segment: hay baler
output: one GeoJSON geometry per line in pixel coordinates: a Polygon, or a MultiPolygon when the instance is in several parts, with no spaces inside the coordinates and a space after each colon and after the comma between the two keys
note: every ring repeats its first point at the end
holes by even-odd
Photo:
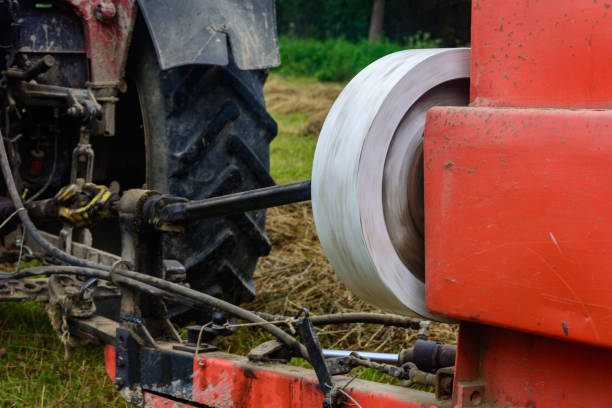
{"type": "MultiPolygon", "coordinates": [[[[50,290],[54,290],[61,330],[76,338],[102,339],[105,343],[106,371],[128,401],[152,407],[530,407],[608,407],[612,398],[607,372],[612,362],[612,285],[607,268],[612,266],[612,225],[607,215],[612,188],[608,180],[612,169],[612,78],[608,64],[612,50],[611,4],[603,0],[473,1],[471,49],[412,50],[389,55],[368,66],[349,83],[331,109],[322,130],[315,155],[312,181],[193,201],[148,190],[130,190],[105,208],[119,218],[122,231],[122,256],[98,254],[97,262],[57,252],[34,227],[28,229],[39,245],[72,266],[42,266],[4,277],[12,281],[46,273],[50,290]],[[381,308],[404,316],[357,313],[311,317],[306,309],[291,317],[254,313],[183,285],[181,264],[160,259],[161,234],[179,234],[198,220],[237,214],[311,198],[320,241],[334,269],[353,292],[381,308]],[[322,350],[314,327],[323,324],[369,322],[417,329],[423,327],[419,317],[460,324],[457,347],[422,341],[396,355],[322,350]],[[219,333],[231,326],[220,320],[187,329],[187,340],[177,336],[168,320],[166,303],[215,308],[268,331],[279,340],[258,345],[247,358],[219,352],[202,341],[212,331],[219,333]],[[433,386],[435,393],[342,377],[356,366],[365,366],[405,380],[433,386]],[[111,282],[90,290],[78,281],[63,294],[55,281],[74,274],[111,282]],[[281,363],[297,355],[311,362],[314,371],[281,363]],[[98,313],[75,315],[93,305],[98,313]],[[300,340],[280,326],[296,329],[300,340]]],[[[6,151],[0,148],[4,175],[22,221],[28,223],[12,181],[6,151]]]]}

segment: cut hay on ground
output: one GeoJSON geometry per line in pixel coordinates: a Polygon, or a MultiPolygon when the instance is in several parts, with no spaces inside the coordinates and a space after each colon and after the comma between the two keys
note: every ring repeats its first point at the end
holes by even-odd
{"type": "MultiPolygon", "coordinates": [[[[381,311],[364,303],[354,295],[339,281],[328,262],[318,240],[314,224],[310,202],[269,209],[268,214],[267,233],[272,243],[272,249],[269,256],[261,259],[254,275],[258,292],[257,300],[245,306],[249,309],[284,315],[295,315],[301,307],[306,307],[314,314],[320,314],[355,311],[381,311]]],[[[417,334],[416,330],[362,324],[329,326],[320,329],[323,347],[332,348],[389,352],[396,352],[412,344],[417,334]]],[[[430,339],[450,343],[455,343],[457,327],[452,325],[436,323],[431,326],[430,339]]]]}
{"type": "MultiPolygon", "coordinates": [[[[306,124],[298,129],[298,133],[301,135],[314,137],[318,136],[326,116],[334,101],[342,90],[342,85],[338,84],[329,84],[313,83],[306,86],[296,86],[286,81],[273,77],[265,84],[266,103],[269,111],[278,114],[284,115],[296,113],[309,116],[306,124]]],[[[296,130],[290,129],[280,129],[290,133],[296,130]]]]}

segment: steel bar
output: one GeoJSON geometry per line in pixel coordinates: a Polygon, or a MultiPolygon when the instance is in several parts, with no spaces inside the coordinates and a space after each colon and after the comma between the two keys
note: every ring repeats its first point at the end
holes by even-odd
{"type": "Polygon", "coordinates": [[[311,181],[309,180],[299,182],[262,188],[208,199],[166,205],[161,212],[161,218],[163,223],[180,223],[230,215],[287,204],[310,200],[311,194],[310,189],[311,181]]]}
{"type": "MultiPolygon", "coordinates": [[[[374,352],[362,351],[356,351],[360,356],[377,363],[395,364],[399,364],[399,354],[387,353],[374,352]]],[[[336,358],[349,357],[353,351],[347,350],[339,350],[323,349],[323,354],[325,358],[336,358]]]]}

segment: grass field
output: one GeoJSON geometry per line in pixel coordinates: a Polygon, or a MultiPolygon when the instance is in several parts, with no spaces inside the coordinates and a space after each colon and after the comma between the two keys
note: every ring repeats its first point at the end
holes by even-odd
{"type": "MultiPolygon", "coordinates": [[[[77,350],[68,362],[64,360],[64,348],[49,324],[42,306],[33,304],[0,304],[0,407],[126,407],[125,403],[114,390],[104,370],[102,348],[88,347],[77,350]]],[[[302,306],[306,306],[315,314],[345,311],[376,310],[354,297],[337,279],[328,263],[318,242],[309,203],[301,203],[269,210],[266,228],[273,246],[269,256],[260,260],[255,277],[259,297],[246,308],[281,314],[293,314],[302,306]]],[[[272,75],[266,86],[266,99],[270,111],[279,124],[279,134],[271,145],[271,172],[277,183],[286,183],[310,178],[311,166],[318,133],[327,111],[342,88],[342,83],[320,83],[310,78],[289,78],[272,75]]],[[[321,328],[321,341],[324,347],[364,349],[380,351],[396,351],[414,341],[416,333],[409,330],[357,324],[321,328]]],[[[219,342],[219,348],[240,354],[269,338],[260,331],[243,329],[230,338],[219,342]]],[[[432,327],[431,340],[454,342],[456,328],[440,324],[432,327]]],[[[363,370],[356,373],[362,378],[386,381],[390,380],[371,370],[363,370]]]]}

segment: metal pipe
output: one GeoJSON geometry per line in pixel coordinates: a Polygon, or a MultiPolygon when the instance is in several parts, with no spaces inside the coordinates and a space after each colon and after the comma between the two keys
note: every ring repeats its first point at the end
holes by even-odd
{"type": "Polygon", "coordinates": [[[177,203],[166,205],[161,212],[162,223],[180,223],[230,215],[303,201],[308,201],[311,197],[310,180],[288,184],[273,186],[227,195],[196,201],[191,201],[184,203],[177,203]]]}
{"type": "MultiPolygon", "coordinates": [[[[370,360],[374,362],[390,364],[399,364],[399,355],[397,354],[375,352],[361,351],[356,351],[359,355],[370,360]]],[[[349,357],[353,351],[345,350],[339,350],[323,349],[323,354],[325,358],[336,358],[349,357]]]]}

